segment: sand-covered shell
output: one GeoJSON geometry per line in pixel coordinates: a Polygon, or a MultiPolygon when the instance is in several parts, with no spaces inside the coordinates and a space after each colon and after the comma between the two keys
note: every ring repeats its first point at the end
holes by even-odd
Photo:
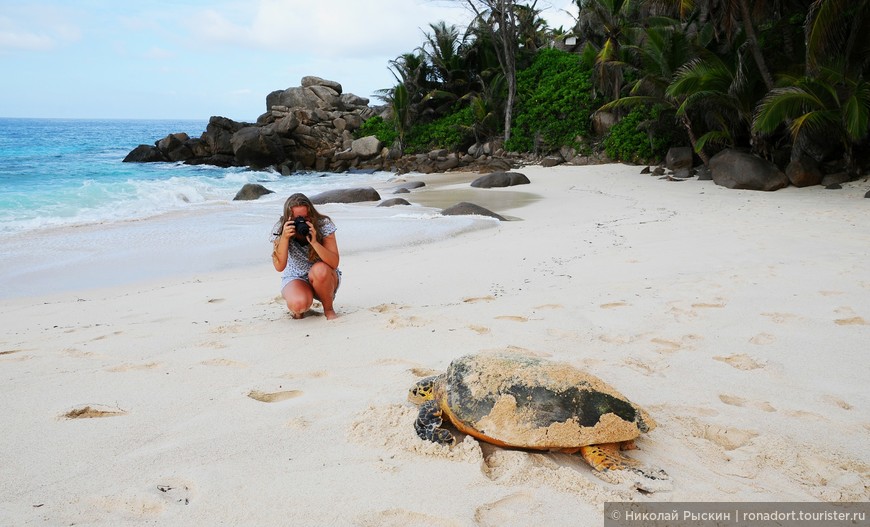
{"type": "Polygon", "coordinates": [[[596,444],[629,441],[654,428],[656,424],[647,413],[601,379],[568,364],[549,361],[533,356],[504,353],[482,353],[462,357],[452,361],[444,377],[438,396],[451,421],[464,432],[496,444],[533,449],[563,449],[596,444]]]}

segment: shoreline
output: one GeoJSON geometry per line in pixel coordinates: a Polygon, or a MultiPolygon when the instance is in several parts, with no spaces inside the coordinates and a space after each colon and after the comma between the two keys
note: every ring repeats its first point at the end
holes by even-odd
{"type": "MultiPolygon", "coordinates": [[[[730,190],[700,181],[670,182],[639,174],[640,166],[604,165],[585,167],[522,167],[532,184],[480,192],[521,194],[510,208],[495,211],[518,219],[452,236],[442,230],[426,242],[342,251],[343,283],[335,302],[339,318],[329,322],[319,313],[292,321],[278,295],[279,278],[264,255],[263,262],[100,289],[0,300],[4,328],[0,336],[0,397],[7,411],[0,413],[1,523],[120,525],[262,524],[413,525],[595,525],[606,502],[869,501],[870,455],[863,446],[870,427],[865,350],[870,331],[870,235],[863,189],[856,184],[841,191],[785,189],[772,193],[730,190]],[[670,486],[648,495],[637,491],[629,475],[604,482],[575,456],[496,448],[467,438],[451,449],[421,442],[412,429],[417,409],[405,400],[408,388],[420,377],[442,371],[459,355],[489,351],[529,353],[574,365],[599,376],[649,412],[659,427],[640,438],[631,456],[670,474],[670,486]],[[88,407],[93,418],[70,418],[88,407]]],[[[354,210],[354,222],[364,226],[374,221],[359,208],[340,207],[336,214],[354,210]]],[[[462,183],[433,184],[433,192],[458,190],[462,183]]]]}

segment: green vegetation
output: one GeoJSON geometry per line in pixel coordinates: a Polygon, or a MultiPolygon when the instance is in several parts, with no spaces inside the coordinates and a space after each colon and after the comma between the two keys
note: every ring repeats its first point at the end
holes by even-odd
{"type": "Polygon", "coordinates": [[[567,146],[605,149],[612,159],[639,162],[659,161],[670,147],[690,144],[704,162],[725,147],[745,148],[767,159],[787,159],[807,154],[820,163],[839,163],[855,177],[870,167],[870,0],[575,0],[577,11],[574,27],[551,29],[541,18],[535,2],[525,4],[510,0],[469,0],[475,16],[464,30],[442,23],[431,24],[422,46],[389,62],[398,84],[379,93],[395,117],[365,125],[384,141],[415,153],[435,148],[464,149],[475,142],[502,141],[508,150],[546,155],[567,146]],[[591,116],[596,112],[609,112],[618,122],[605,137],[592,137],[591,116]],[[578,43],[565,52],[556,49],[569,35],[578,43]]]}
{"type": "Polygon", "coordinates": [[[354,137],[359,138],[374,135],[385,144],[390,145],[394,143],[398,136],[395,124],[391,122],[385,121],[381,116],[376,116],[366,120],[359,129],[355,130],[354,137]]]}
{"type": "Polygon", "coordinates": [[[407,140],[406,153],[420,153],[439,148],[445,148],[453,151],[470,146],[474,141],[471,131],[473,120],[471,107],[467,106],[459,109],[453,113],[446,115],[428,123],[414,125],[411,129],[407,140]]]}
{"type": "Polygon", "coordinates": [[[592,97],[592,70],[583,66],[577,55],[553,49],[546,49],[539,52],[531,66],[520,72],[517,77],[517,90],[518,98],[512,135],[505,147],[512,151],[531,151],[547,153],[558,149],[562,146],[580,146],[580,141],[591,133],[591,115],[600,104],[592,97]]]}
{"type": "Polygon", "coordinates": [[[673,120],[668,121],[661,119],[669,114],[666,107],[660,106],[653,107],[637,106],[612,127],[603,144],[606,153],[609,158],[638,163],[659,162],[663,160],[669,148],[676,145],[687,144],[685,137],[677,127],[673,125],[673,120]]]}

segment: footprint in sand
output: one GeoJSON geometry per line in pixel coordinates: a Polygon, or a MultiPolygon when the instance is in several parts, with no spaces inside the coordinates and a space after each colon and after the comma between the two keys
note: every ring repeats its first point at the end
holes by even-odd
{"type": "Polygon", "coordinates": [[[238,368],[246,368],[249,366],[246,363],[224,358],[215,358],[200,362],[201,365],[210,366],[218,366],[238,368]]]}
{"type": "Polygon", "coordinates": [[[434,527],[456,527],[460,524],[453,520],[399,508],[394,508],[375,512],[367,513],[356,517],[354,524],[363,527],[404,527],[410,525],[422,525],[434,527]]]}
{"type": "Polygon", "coordinates": [[[749,340],[750,343],[757,345],[765,345],[773,343],[776,341],[776,336],[766,333],[761,333],[756,335],[749,340]]]}
{"type": "Polygon", "coordinates": [[[735,354],[737,355],[723,356],[714,356],[713,359],[719,361],[724,362],[737,369],[744,370],[752,370],[762,368],[766,365],[757,361],[745,354],[735,354]]]}
{"type": "Polygon", "coordinates": [[[724,308],[726,305],[726,303],[718,298],[715,302],[706,302],[694,303],[691,305],[693,309],[709,309],[724,308]]]}
{"type": "Polygon", "coordinates": [[[394,311],[399,310],[405,309],[409,306],[392,303],[385,303],[369,308],[370,311],[377,313],[385,313],[394,311]]]}
{"type": "Polygon", "coordinates": [[[426,320],[417,316],[403,317],[397,316],[393,316],[388,319],[387,326],[390,329],[395,329],[413,327],[422,327],[428,324],[426,320]]]}
{"type": "Polygon", "coordinates": [[[270,392],[265,392],[258,390],[252,390],[246,395],[250,398],[262,402],[269,403],[278,402],[301,396],[303,392],[299,390],[289,390],[270,392]]]}
{"type": "Polygon", "coordinates": [[[844,410],[852,410],[853,406],[844,400],[835,396],[830,395],[826,395],[821,399],[825,402],[840,408],[844,410]]]}
{"type": "Polygon", "coordinates": [[[112,336],[118,336],[123,334],[123,331],[116,331],[112,333],[107,335],[102,335],[92,338],[91,341],[97,341],[104,340],[112,336]]]}
{"type": "Polygon", "coordinates": [[[26,350],[14,349],[16,350],[9,350],[0,352],[0,362],[16,362],[28,360],[33,357],[26,355],[14,355],[26,350]]]}
{"type": "Polygon", "coordinates": [[[535,306],[533,309],[537,310],[541,309],[562,309],[564,306],[560,304],[543,304],[545,305],[535,306]]]}
{"type": "Polygon", "coordinates": [[[658,337],[650,339],[650,342],[659,346],[659,349],[653,350],[659,353],[673,353],[679,351],[691,350],[694,346],[693,343],[702,339],[702,336],[690,334],[680,337],[679,341],[661,338],[658,337]]]}
{"type": "Polygon", "coordinates": [[[488,296],[478,297],[474,297],[462,299],[464,303],[468,303],[487,302],[495,300],[495,297],[491,295],[486,295],[488,296]]]}
{"type": "Polygon", "coordinates": [[[139,364],[124,364],[104,369],[106,370],[104,371],[116,373],[114,372],[139,371],[143,371],[152,370],[160,367],[162,364],[155,362],[149,362],[151,363],[139,364]]]}
{"type": "Polygon", "coordinates": [[[473,325],[469,325],[468,328],[476,333],[482,335],[491,333],[491,329],[483,326],[473,325]]]}
{"type": "Polygon", "coordinates": [[[798,315],[790,313],[772,312],[768,312],[764,313],[761,313],[762,316],[769,317],[772,322],[778,324],[783,324],[794,320],[798,318],[798,315]]]}
{"type": "Polygon", "coordinates": [[[544,526],[545,522],[538,523],[541,519],[539,515],[542,503],[532,495],[526,492],[518,492],[492,502],[482,505],[476,509],[474,516],[475,523],[482,527],[499,527],[516,524],[518,516],[528,518],[535,517],[538,524],[544,526]]]}
{"type": "Polygon", "coordinates": [[[735,450],[747,445],[754,438],[760,434],[752,430],[748,430],[705,423],[695,418],[687,417],[678,419],[688,425],[691,436],[705,440],[727,451],[735,450]]]}
{"type": "Polygon", "coordinates": [[[522,316],[504,315],[500,315],[502,316],[496,316],[495,319],[500,320],[505,320],[517,322],[528,322],[529,318],[522,316]]]}
{"type": "Polygon", "coordinates": [[[71,420],[76,419],[83,419],[100,418],[127,415],[126,411],[119,408],[100,405],[86,405],[86,406],[73,409],[66,412],[60,417],[71,420]]]}
{"type": "Polygon", "coordinates": [[[750,401],[744,398],[737,396],[724,394],[720,394],[719,397],[722,402],[731,406],[744,407],[752,407],[767,412],[775,412],[776,410],[769,402],[763,401],[750,401]]]}
{"type": "Polygon", "coordinates": [[[315,371],[303,372],[289,372],[281,375],[280,377],[286,379],[294,380],[299,379],[317,379],[327,377],[329,374],[329,372],[325,370],[313,370],[315,371]]]}
{"type": "Polygon", "coordinates": [[[853,317],[841,319],[836,319],[834,322],[838,325],[842,326],[855,325],[868,325],[868,322],[860,316],[855,316],[857,317],[853,317]]]}

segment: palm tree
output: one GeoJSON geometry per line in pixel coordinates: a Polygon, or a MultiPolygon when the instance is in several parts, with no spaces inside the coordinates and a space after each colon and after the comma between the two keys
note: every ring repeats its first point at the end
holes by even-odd
{"type": "Polygon", "coordinates": [[[842,66],[849,69],[854,74],[861,73],[870,75],[870,30],[870,0],[814,0],[806,19],[806,30],[807,52],[806,66],[808,75],[816,71],[819,65],[830,64],[832,57],[840,57],[842,66]]]}
{"type": "Polygon", "coordinates": [[[599,89],[611,100],[619,98],[622,92],[623,72],[626,64],[622,49],[628,39],[627,31],[635,25],[632,21],[633,5],[630,0],[576,0],[580,13],[576,28],[582,38],[593,45],[597,51],[595,64],[596,82],[599,89]]]}
{"type": "Polygon", "coordinates": [[[834,137],[842,147],[848,171],[853,177],[859,175],[860,169],[853,154],[855,144],[866,139],[870,128],[870,82],[862,78],[844,76],[841,70],[822,67],[815,76],[788,79],[788,85],[772,90],[760,104],[753,123],[755,129],[762,132],[772,132],[785,122],[796,149],[801,151],[805,143],[821,137],[834,137]]]}
{"type": "Polygon", "coordinates": [[[646,0],[647,4],[668,10],[673,13],[679,13],[680,17],[684,19],[694,13],[698,15],[701,22],[709,21],[726,42],[732,44],[742,28],[746,43],[762,78],[768,90],[774,88],[774,81],[766,62],[756,34],[755,22],[765,17],[778,8],[779,0],[753,0],[754,7],[750,9],[749,0],[646,0]]]}
{"type": "Polygon", "coordinates": [[[753,128],[758,131],[771,133],[785,123],[797,155],[804,151],[812,141],[821,142],[821,138],[834,138],[842,148],[848,171],[854,177],[860,172],[860,166],[854,155],[854,145],[867,140],[870,127],[870,30],[870,0],[815,0],[807,14],[805,26],[807,43],[805,73],[802,77],[783,76],[779,86],[770,92],[762,101],[753,120],[753,128]]]}

